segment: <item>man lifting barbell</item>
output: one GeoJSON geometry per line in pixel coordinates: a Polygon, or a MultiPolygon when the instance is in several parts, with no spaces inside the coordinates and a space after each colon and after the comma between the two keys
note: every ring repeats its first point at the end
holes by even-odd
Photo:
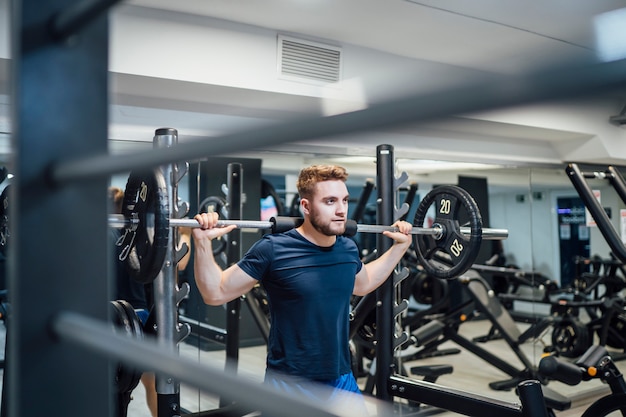
{"type": "Polygon", "coordinates": [[[365,265],[361,262],[358,249],[354,241],[344,236],[348,210],[348,192],[345,182],[348,175],[344,168],[336,166],[312,166],[301,171],[297,183],[304,220],[297,228],[281,233],[266,235],[252,247],[238,263],[223,271],[213,257],[211,241],[233,230],[235,225],[219,227],[217,213],[202,213],[194,217],[201,227],[193,229],[195,257],[194,269],[196,283],[205,303],[212,305],[221,305],[248,292],[260,281],[268,293],[271,320],[265,381],[286,392],[316,397],[305,382],[314,381],[342,390],[360,392],[351,370],[349,343],[349,319],[351,294],[364,295],[373,291],[389,277],[411,243],[410,231],[413,225],[404,221],[393,223],[397,231],[382,231],[384,235],[394,240],[393,246],[376,260],[365,265]]]}
{"type": "MultiPolygon", "coordinates": [[[[458,186],[447,185],[436,187],[424,196],[418,206],[410,233],[413,237],[414,248],[419,262],[430,275],[444,279],[454,279],[472,267],[480,249],[482,240],[500,240],[508,238],[508,230],[483,228],[479,208],[469,193],[458,186]],[[437,209],[431,227],[423,227],[427,216],[432,206],[437,209]],[[463,216],[470,218],[465,227],[459,223],[463,216]]],[[[151,283],[161,271],[169,245],[170,228],[198,228],[202,225],[195,219],[170,218],[164,176],[157,170],[150,173],[131,172],[126,189],[122,213],[109,215],[109,226],[125,228],[125,233],[118,243],[122,247],[120,259],[126,261],[134,279],[144,283],[151,283]]],[[[251,220],[218,220],[214,227],[232,227],[266,230],[276,233],[284,232],[302,225],[304,219],[278,216],[267,221],[251,220]]],[[[349,237],[359,233],[369,233],[398,232],[395,226],[358,224],[355,220],[347,219],[344,223],[344,234],[349,237]]],[[[218,253],[214,246],[213,252],[218,253]]]]}

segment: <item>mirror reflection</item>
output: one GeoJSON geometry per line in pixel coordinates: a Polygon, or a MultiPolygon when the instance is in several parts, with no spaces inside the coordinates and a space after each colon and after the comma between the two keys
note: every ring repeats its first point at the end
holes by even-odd
{"type": "MultiPolygon", "coordinates": [[[[484,240],[472,268],[459,279],[439,280],[427,275],[411,250],[401,264],[411,272],[400,288],[399,299],[408,299],[408,309],[397,321],[412,338],[400,351],[401,366],[415,375],[434,372],[431,366],[470,353],[486,364],[480,371],[492,374],[489,389],[507,392],[519,379],[534,374],[543,353],[556,350],[564,357],[575,358],[603,337],[610,342],[609,349],[621,352],[624,347],[620,327],[621,303],[608,312],[600,305],[622,291],[622,263],[615,257],[562,166],[540,167],[489,166],[478,169],[463,169],[410,177],[398,189],[394,197],[398,208],[407,201],[410,207],[405,216],[412,222],[421,200],[436,187],[445,184],[462,184],[477,201],[485,228],[504,228],[509,236],[502,240],[484,240]],[[492,358],[490,344],[503,344],[511,357],[505,361],[492,358]],[[601,326],[603,314],[615,314],[611,326],[601,326]],[[424,335],[425,328],[436,333],[424,335]]],[[[264,357],[270,323],[267,295],[260,284],[239,301],[241,314],[236,352],[227,352],[228,308],[206,306],[195,288],[192,267],[179,271],[179,282],[190,282],[191,293],[179,306],[180,321],[191,326],[191,334],[180,347],[181,351],[209,363],[236,362],[238,371],[253,380],[262,381],[265,367],[264,357]]],[[[190,204],[190,213],[213,210],[228,218],[227,171],[230,163],[243,164],[245,201],[243,218],[266,221],[273,216],[299,216],[299,198],[291,183],[298,172],[278,174],[273,168],[264,173],[263,160],[233,156],[207,159],[190,165],[189,174],[179,184],[179,197],[190,204]]],[[[351,341],[355,361],[353,365],[365,391],[374,389],[371,369],[375,356],[376,319],[371,310],[355,329],[351,341]]],[[[377,191],[375,185],[375,162],[369,172],[358,172],[348,180],[350,199],[349,217],[365,224],[376,224],[377,191]]],[[[621,234],[621,212],[625,205],[607,179],[595,178],[589,182],[614,228],[621,234]]],[[[214,396],[183,386],[184,405],[194,412],[220,402],[214,396]]],[[[376,237],[360,232],[354,238],[365,261],[376,256],[376,237]]],[[[243,229],[241,239],[244,252],[263,235],[263,230],[243,229]]],[[[224,267],[228,266],[229,243],[227,237],[214,252],[224,267]]],[[[587,166],[588,172],[601,172],[607,167],[587,166]]],[[[360,299],[354,298],[353,307],[358,311],[360,299]]],[[[350,166],[349,157],[343,165],[350,166]]]]}

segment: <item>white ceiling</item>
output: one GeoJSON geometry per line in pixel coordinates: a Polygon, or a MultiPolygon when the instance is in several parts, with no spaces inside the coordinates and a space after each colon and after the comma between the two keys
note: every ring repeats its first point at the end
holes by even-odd
{"type": "MultiPolygon", "coordinates": [[[[517,76],[546,69],[596,61],[598,53],[597,16],[626,6],[624,0],[578,1],[552,1],[482,0],[467,2],[455,0],[427,0],[410,2],[403,0],[267,0],[260,3],[256,0],[131,0],[130,5],[221,19],[226,23],[234,22],[338,45],[354,45],[411,59],[431,69],[419,73],[421,85],[432,85],[442,89],[482,76],[517,76]],[[453,69],[452,77],[444,72],[445,67],[453,69]]],[[[569,126],[562,114],[571,112],[566,106],[550,123],[544,109],[536,110],[541,116],[532,121],[532,111],[523,123],[508,114],[510,122],[498,116],[473,115],[469,117],[457,117],[440,122],[394,129],[342,138],[342,142],[310,141],[277,148],[265,155],[268,165],[290,168],[282,159],[298,151],[312,156],[373,155],[376,144],[388,138],[405,157],[427,159],[449,159],[455,161],[537,165],[559,163],[570,153],[567,143],[571,143],[573,149],[601,134],[595,126],[569,126]]],[[[316,98],[263,91],[220,87],[213,85],[185,87],[182,83],[163,84],[162,79],[148,90],[161,92],[162,97],[151,97],[147,106],[145,94],[139,91],[133,96],[133,88],[141,89],[140,82],[119,77],[117,91],[126,95],[120,104],[131,103],[136,109],[121,107],[120,111],[131,115],[144,105],[148,110],[140,115],[145,121],[158,108],[180,111],[177,127],[182,137],[214,136],[224,132],[231,125],[254,127],[268,120],[273,122],[303,115],[316,115],[318,106],[316,98]],[[204,107],[204,115],[211,114],[211,130],[203,126],[190,110],[204,107]]],[[[617,93],[602,97],[601,112],[602,124],[621,109],[624,95],[617,93]]],[[[363,82],[382,84],[393,94],[387,100],[403,92],[413,92],[404,79],[394,83],[395,73],[388,77],[363,82]]],[[[613,157],[607,150],[593,156],[595,162],[620,163],[622,156],[613,157]]],[[[119,121],[128,123],[118,112],[119,121]]]]}
{"type": "Polygon", "coordinates": [[[261,2],[254,0],[185,0],[172,2],[168,0],[133,0],[126,3],[218,18],[276,30],[366,47],[411,58],[500,73],[518,73],[575,59],[594,58],[596,45],[593,23],[593,16],[626,6],[624,0],[599,0],[595,1],[495,0],[462,1],[458,0],[426,0],[416,1],[394,0],[265,0],[261,2]]]}
{"type": "MultiPolygon", "coordinates": [[[[371,50],[373,57],[393,55],[406,64],[406,72],[396,71],[361,80],[366,90],[376,91],[378,100],[388,100],[404,95],[451,89],[477,79],[517,76],[543,70],[597,61],[600,51],[598,32],[598,16],[626,7],[625,0],[475,0],[471,1],[449,0],[262,0],[130,0],[115,9],[114,14],[159,14],[160,18],[191,16],[203,19],[202,24],[267,30],[339,46],[353,45],[371,50]]],[[[395,146],[397,157],[404,159],[433,159],[519,166],[555,166],[571,158],[594,163],[626,164],[626,149],[616,153],[615,141],[626,134],[624,130],[609,124],[607,118],[618,113],[626,102],[626,95],[616,91],[576,102],[543,103],[537,106],[467,115],[458,115],[443,120],[344,136],[339,140],[315,140],[239,153],[243,156],[263,157],[265,169],[273,172],[290,171],[305,163],[323,158],[336,158],[356,172],[372,172],[371,158],[377,144],[390,143],[395,146]],[[347,155],[366,157],[349,162],[344,159],[347,155]]],[[[112,72],[111,152],[133,152],[149,146],[151,138],[144,133],[167,124],[178,129],[181,141],[218,137],[235,129],[250,129],[303,116],[320,116],[320,98],[302,94],[188,81],[112,72]]],[[[407,165],[409,174],[422,175],[420,169],[407,165]]]]}

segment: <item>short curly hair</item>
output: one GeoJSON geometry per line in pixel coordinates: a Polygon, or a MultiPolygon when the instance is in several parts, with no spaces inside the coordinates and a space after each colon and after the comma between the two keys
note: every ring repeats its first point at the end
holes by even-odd
{"type": "Polygon", "coordinates": [[[302,169],[300,173],[296,184],[299,196],[302,198],[311,198],[313,194],[315,186],[320,181],[339,180],[344,182],[348,179],[348,174],[345,168],[335,165],[312,165],[312,166],[302,169]]]}

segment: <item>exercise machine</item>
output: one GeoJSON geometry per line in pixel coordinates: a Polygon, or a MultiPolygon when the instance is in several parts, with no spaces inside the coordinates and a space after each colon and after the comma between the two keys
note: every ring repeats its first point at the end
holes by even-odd
{"type": "Polygon", "coordinates": [[[550,355],[542,358],[539,364],[539,371],[548,378],[573,386],[592,379],[599,379],[610,387],[610,393],[594,401],[584,412],[581,417],[604,417],[616,411],[620,412],[622,416],[626,416],[626,382],[611,356],[603,346],[595,345],[589,347],[583,355],[574,362],[567,361],[555,355],[550,355]]]}

